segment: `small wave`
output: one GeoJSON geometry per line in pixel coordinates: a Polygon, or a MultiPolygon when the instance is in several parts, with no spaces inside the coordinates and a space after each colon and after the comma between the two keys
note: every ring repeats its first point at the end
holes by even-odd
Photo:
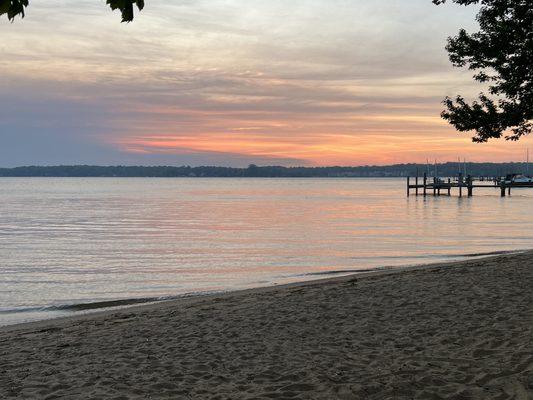
{"type": "Polygon", "coordinates": [[[50,307],[50,311],[56,310],[59,311],[80,311],[100,309],[105,308],[120,307],[132,305],[150,303],[168,300],[171,298],[153,297],[149,297],[147,298],[138,298],[128,299],[112,300],[102,301],[87,303],[82,303],[56,306],[50,307]]]}
{"type": "Polygon", "coordinates": [[[521,249],[517,250],[492,251],[490,252],[468,253],[438,254],[415,254],[406,256],[386,255],[369,256],[361,257],[351,257],[351,259],[356,260],[393,260],[412,259],[433,260],[437,259],[456,258],[465,257],[463,258],[478,257],[497,255],[514,254],[523,252],[529,250],[521,249]]]}
{"type": "MultiPolygon", "coordinates": [[[[395,257],[391,256],[387,257],[381,257],[384,259],[434,259],[432,260],[444,259],[476,258],[503,255],[517,254],[528,250],[506,250],[502,251],[498,251],[458,254],[428,255],[422,255],[403,257],[395,257]]],[[[383,266],[367,269],[354,269],[336,270],[305,273],[297,276],[323,276],[347,274],[362,273],[380,271],[393,268],[393,266],[383,266]]]]}
{"type": "Polygon", "coordinates": [[[376,267],[378,268],[362,269],[354,269],[338,270],[324,271],[316,272],[312,272],[300,275],[298,276],[318,276],[337,275],[346,274],[363,273],[379,271],[387,268],[389,267],[376,267]]]}
{"type": "Polygon", "coordinates": [[[492,256],[503,255],[515,254],[520,253],[525,251],[527,250],[509,250],[505,251],[500,251],[482,252],[476,253],[458,254],[444,255],[441,257],[448,258],[452,258],[463,257],[467,258],[478,257],[492,256]]]}
{"type": "Polygon", "coordinates": [[[31,307],[8,309],[0,310],[0,315],[37,312],[75,312],[95,310],[136,305],[152,303],[175,300],[181,298],[192,297],[212,293],[210,292],[203,292],[201,293],[190,293],[178,296],[149,297],[100,301],[85,303],[68,304],[48,306],[38,307],[31,307]]]}

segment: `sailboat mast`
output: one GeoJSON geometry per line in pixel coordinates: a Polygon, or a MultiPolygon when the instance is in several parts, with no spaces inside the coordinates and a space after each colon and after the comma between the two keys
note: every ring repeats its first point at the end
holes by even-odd
{"type": "Polygon", "coordinates": [[[529,174],[529,148],[527,148],[526,153],[526,176],[530,175],[529,174]]]}

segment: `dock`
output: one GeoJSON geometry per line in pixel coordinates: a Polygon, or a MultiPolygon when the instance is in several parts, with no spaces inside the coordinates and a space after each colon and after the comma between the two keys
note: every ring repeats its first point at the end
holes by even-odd
{"type": "Polygon", "coordinates": [[[465,176],[461,174],[453,178],[429,177],[425,174],[421,177],[417,176],[413,177],[407,177],[407,196],[415,195],[429,196],[427,195],[439,196],[444,195],[451,196],[454,189],[457,192],[459,197],[467,196],[472,197],[474,193],[474,189],[486,189],[499,190],[501,198],[510,195],[513,188],[533,188],[533,183],[529,184],[515,184],[511,182],[507,182],[504,178],[498,177],[474,177],[469,175],[465,176]]]}

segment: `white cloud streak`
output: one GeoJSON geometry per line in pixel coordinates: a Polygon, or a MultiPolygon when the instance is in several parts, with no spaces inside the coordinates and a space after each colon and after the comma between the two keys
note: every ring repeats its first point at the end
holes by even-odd
{"type": "MultiPolygon", "coordinates": [[[[172,163],[209,162],[240,165],[257,160],[267,163],[363,163],[419,160],[428,153],[453,158],[458,151],[479,151],[438,118],[441,98],[458,92],[472,94],[480,89],[471,83],[470,73],[452,69],[443,50],[446,36],[455,33],[460,26],[475,30],[474,9],[455,7],[436,7],[428,0],[381,1],[361,0],[188,0],[179,1],[147,0],[146,9],[130,24],[120,24],[118,15],[109,11],[101,0],[79,0],[74,8],[68,0],[33,1],[25,19],[11,24],[0,22],[0,101],[7,106],[0,108],[0,142],[20,149],[9,154],[10,164],[21,163],[33,143],[41,126],[65,153],[86,153],[84,159],[102,160],[103,153],[108,163],[143,162],[141,154],[151,154],[150,162],[168,159],[168,154],[177,154],[172,163]]],[[[40,154],[37,147],[28,153],[40,154]]]]}

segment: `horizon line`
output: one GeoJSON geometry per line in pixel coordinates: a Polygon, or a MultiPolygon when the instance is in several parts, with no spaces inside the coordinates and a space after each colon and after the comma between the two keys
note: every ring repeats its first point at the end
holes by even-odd
{"type": "Polygon", "coordinates": [[[246,166],[236,166],[214,165],[205,164],[203,165],[188,165],[184,164],[180,165],[160,164],[147,165],[137,164],[63,164],[37,165],[0,166],[1,170],[11,170],[23,168],[64,168],[81,167],[104,168],[214,168],[237,169],[264,168],[306,169],[335,168],[372,168],[419,165],[424,166],[429,165],[468,164],[472,165],[481,164],[495,165],[512,164],[525,164],[529,161],[503,161],[499,162],[489,161],[445,161],[441,162],[431,162],[427,163],[419,162],[408,162],[389,164],[371,164],[349,165],[319,165],[315,166],[309,165],[282,165],[276,164],[260,165],[251,163],[246,166]]]}

